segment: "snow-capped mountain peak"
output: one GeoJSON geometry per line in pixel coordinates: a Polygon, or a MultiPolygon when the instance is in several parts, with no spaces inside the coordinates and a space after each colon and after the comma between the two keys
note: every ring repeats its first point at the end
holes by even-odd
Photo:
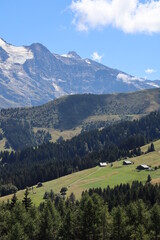
{"type": "Polygon", "coordinates": [[[19,47],[9,44],[2,39],[0,39],[0,108],[23,106],[39,105],[66,94],[73,94],[92,93],[97,94],[125,92],[131,92],[143,89],[159,87],[160,85],[160,81],[151,81],[141,78],[132,76],[119,70],[110,68],[87,58],[83,60],[76,52],[72,51],[64,55],[53,54],[45,47],[41,44],[37,43],[27,47],[21,46],[19,47]]]}
{"type": "Polygon", "coordinates": [[[34,57],[32,51],[27,48],[22,46],[23,47],[18,47],[11,45],[7,43],[1,38],[0,39],[0,46],[8,55],[8,57],[7,62],[12,63],[14,63],[23,64],[26,60],[31,59],[34,57]]]}
{"type": "Polygon", "coordinates": [[[70,52],[67,53],[69,54],[63,54],[61,55],[62,57],[71,58],[79,60],[83,59],[74,51],[70,51],[70,52]]]}

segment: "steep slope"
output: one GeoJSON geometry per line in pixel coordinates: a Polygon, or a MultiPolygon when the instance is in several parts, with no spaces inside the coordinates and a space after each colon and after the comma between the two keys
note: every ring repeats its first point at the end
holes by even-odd
{"type": "Polygon", "coordinates": [[[61,96],[70,94],[85,93],[103,94],[105,93],[128,92],[151,88],[160,87],[160,81],[150,81],[140,78],[134,77],[116,69],[112,69],[89,59],[83,59],[73,51],[65,55],[52,54],[48,49],[41,44],[37,43],[27,47],[18,47],[8,44],[2,39],[0,39],[0,108],[23,106],[33,106],[40,105],[61,96]]]}

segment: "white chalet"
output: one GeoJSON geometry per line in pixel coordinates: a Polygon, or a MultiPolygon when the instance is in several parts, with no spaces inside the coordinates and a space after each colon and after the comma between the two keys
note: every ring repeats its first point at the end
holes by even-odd
{"type": "Polygon", "coordinates": [[[100,162],[99,165],[101,167],[106,167],[107,165],[107,163],[105,162],[100,162]]]}

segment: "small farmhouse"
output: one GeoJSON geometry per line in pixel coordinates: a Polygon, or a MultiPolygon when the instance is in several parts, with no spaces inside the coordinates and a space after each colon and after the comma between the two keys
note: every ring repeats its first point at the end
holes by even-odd
{"type": "Polygon", "coordinates": [[[141,170],[147,170],[151,168],[147,165],[140,165],[136,167],[138,168],[136,169],[141,170]]]}
{"type": "Polygon", "coordinates": [[[106,167],[107,165],[107,163],[105,162],[100,162],[99,165],[101,167],[106,167]]]}
{"type": "Polygon", "coordinates": [[[128,165],[132,164],[132,162],[127,160],[125,160],[124,162],[123,160],[123,165],[128,165]]]}

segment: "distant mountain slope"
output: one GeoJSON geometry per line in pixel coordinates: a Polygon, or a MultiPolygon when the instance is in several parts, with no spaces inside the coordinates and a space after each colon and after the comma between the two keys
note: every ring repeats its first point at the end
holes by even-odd
{"type": "Polygon", "coordinates": [[[160,110],[160,89],[151,89],[132,93],[95,95],[91,94],[73,95],[65,96],[40,106],[28,108],[2,109],[0,112],[0,130],[1,134],[0,139],[0,148],[2,151],[4,144],[10,146],[14,149],[21,149],[30,146],[34,146],[50,140],[55,142],[61,135],[64,139],[68,139],[78,134],[83,131],[105,127],[116,122],[137,119],[154,111],[160,110]],[[7,140],[7,144],[3,142],[7,140]]]}
{"type": "Polygon", "coordinates": [[[90,94],[76,95],[72,95],[63,97],[50,102],[41,106],[28,108],[2,109],[0,113],[0,121],[6,121],[7,119],[28,121],[32,127],[51,128],[60,129],[64,130],[71,129],[83,124],[85,122],[92,117],[97,117],[98,120],[102,116],[104,117],[104,121],[108,121],[107,116],[113,116],[117,115],[123,118],[128,116],[132,117],[132,115],[143,115],[160,109],[160,89],[152,89],[131,93],[112,94],[96,95],[90,94]]]}
{"type": "Polygon", "coordinates": [[[70,52],[65,55],[52,54],[48,49],[41,44],[37,43],[27,47],[18,47],[8,44],[2,39],[0,39],[0,108],[27,106],[35,106],[40,105],[63,95],[88,93],[101,94],[109,93],[130,92],[145,89],[159,87],[160,83],[159,81],[151,81],[136,77],[134,77],[119,70],[112,69],[89,59],[83,59],[74,52],[70,52]]]}

